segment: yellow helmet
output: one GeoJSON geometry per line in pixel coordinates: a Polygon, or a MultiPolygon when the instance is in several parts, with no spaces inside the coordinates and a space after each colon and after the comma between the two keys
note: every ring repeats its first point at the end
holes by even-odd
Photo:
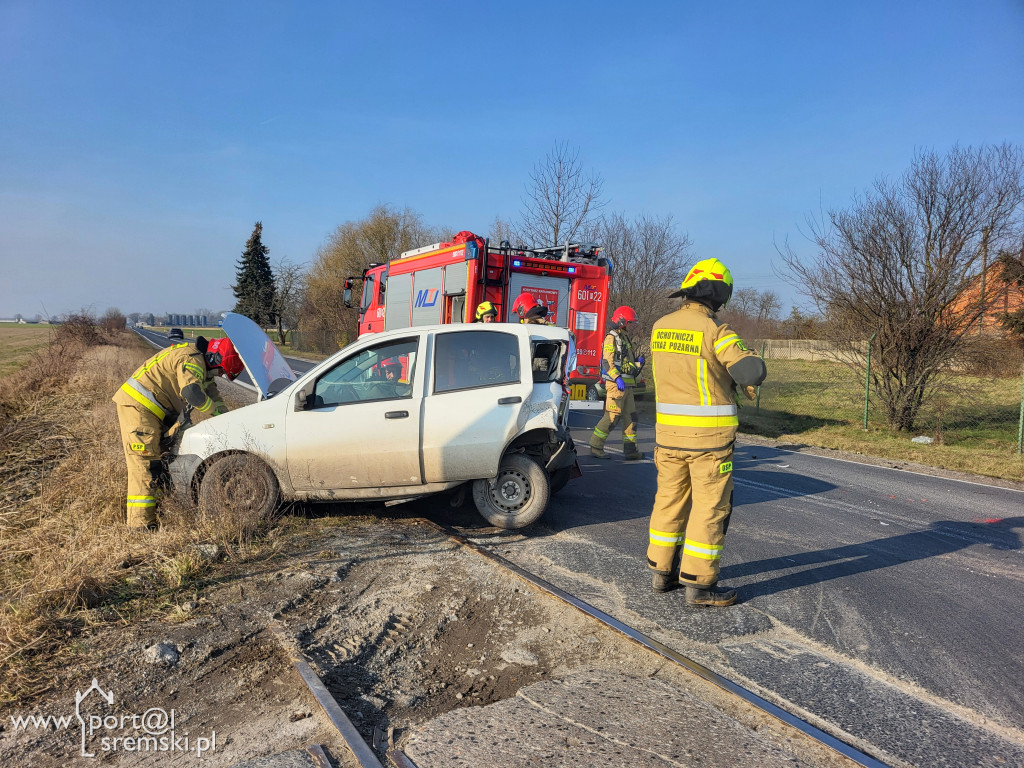
{"type": "Polygon", "coordinates": [[[682,282],[679,290],[671,294],[670,297],[683,297],[711,304],[714,312],[727,304],[731,296],[733,288],[733,279],[730,271],[719,259],[705,259],[694,264],[682,282]]]}
{"type": "Polygon", "coordinates": [[[478,322],[486,315],[490,315],[497,317],[498,312],[493,303],[489,301],[484,301],[479,304],[476,310],[475,317],[478,322]]]}

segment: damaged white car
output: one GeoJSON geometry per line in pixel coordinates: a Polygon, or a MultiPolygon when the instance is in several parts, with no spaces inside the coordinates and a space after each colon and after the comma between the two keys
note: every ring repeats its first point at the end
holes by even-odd
{"type": "Polygon", "coordinates": [[[175,487],[186,491],[206,509],[241,508],[255,515],[269,515],[283,500],[399,500],[469,486],[478,510],[494,526],[518,529],[539,519],[551,495],[580,473],[568,427],[568,396],[562,383],[574,352],[568,331],[557,327],[507,324],[438,325],[402,329],[366,336],[296,379],[261,329],[240,315],[227,315],[224,326],[265,399],[185,429],[169,470],[175,487]]]}

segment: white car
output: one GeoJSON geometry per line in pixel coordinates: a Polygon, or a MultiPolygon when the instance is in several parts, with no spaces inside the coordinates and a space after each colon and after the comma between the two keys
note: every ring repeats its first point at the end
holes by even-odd
{"type": "Polygon", "coordinates": [[[224,326],[266,399],[186,428],[169,470],[176,488],[187,489],[205,510],[240,508],[257,515],[269,514],[284,500],[389,500],[421,496],[471,484],[476,507],[493,526],[520,528],[540,518],[552,494],[579,472],[568,424],[568,396],[562,384],[573,349],[567,330],[556,327],[508,324],[435,325],[401,329],[366,336],[326,360],[297,380],[281,359],[267,362],[277,351],[260,329],[252,332],[258,344],[248,343],[231,329],[241,316],[228,317],[224,326]]]}

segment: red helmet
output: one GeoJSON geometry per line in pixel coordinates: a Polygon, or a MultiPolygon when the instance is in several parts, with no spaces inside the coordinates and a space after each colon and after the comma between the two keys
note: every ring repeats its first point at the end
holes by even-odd
{"type": "Polygon", "coordinates": [[[385,359],[380,363],[380,368],[383,375],[390,371],[394,373],[396,376],[400,376],[403,366],[401,360],[398,358],[393,357],[385,359]]]}
{"type": "Polygon", "coordinates": [[[637,322],[638,318],[636,313],[630,306],[621,306],[614,311],[611,318],[613,326],[620,328],[625,327],[626,323],[637,322]]]}
{"type": "Polygon", "coordinates": [[[205,357],[208,368],[220,367],[232,382],[244,369],[242,360],[236,351],[230,339],[224,337],[209,341],[205,357]]]}
{"type": "Polygon", "coordinates": [[[540,304],[537,301],[530,293],[522,292],[512,305],[512,311],[521,319],[536,317],[543,317],[547,315],[547,307],[540,304]]]}

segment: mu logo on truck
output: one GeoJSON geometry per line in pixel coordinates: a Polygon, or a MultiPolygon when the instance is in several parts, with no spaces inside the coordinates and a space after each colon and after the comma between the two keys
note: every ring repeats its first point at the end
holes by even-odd
{"type": "Polygon", "coordinates": [[[429,307],[435,306],[439,293],[439,289],[424,289],[417,292],[414,306],[418,308],[429,307]]]}

